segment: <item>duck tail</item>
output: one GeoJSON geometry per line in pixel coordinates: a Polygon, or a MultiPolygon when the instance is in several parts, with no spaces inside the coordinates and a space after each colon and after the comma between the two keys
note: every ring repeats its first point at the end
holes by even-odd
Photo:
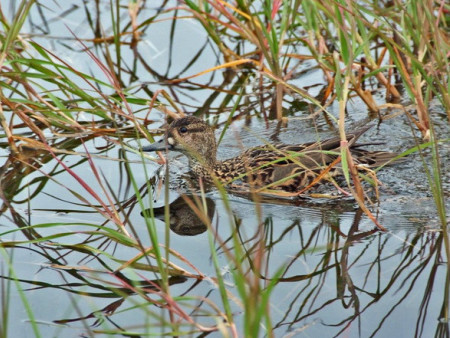
{"type": "Polygon", "coordinates": [[[350,149],[354,159],[358,162],[356,163],[368,166],[370,168],[375,168],[399,162],[403,160],[402,158],[396,159],[396,157],[400,154],[395,152],[379,151],[369,151],[361,149],[350,149]]]}

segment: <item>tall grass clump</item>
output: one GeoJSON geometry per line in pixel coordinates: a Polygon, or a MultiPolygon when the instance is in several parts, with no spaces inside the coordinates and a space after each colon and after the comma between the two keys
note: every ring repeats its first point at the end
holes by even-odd
{"type": "MultiPolygon", "coordinates": [[[[184,275],[171,261],[173,257],[181,258],[170,250],[168,245],[162,247],[155,233],[155,219],[150,215],[145,220],[152,247],[144,247],[132,231],[133,227],[120,200],[95,163],[97,156],[89,151],[85,143],[103,136],[107,141],[106,149],[111,149],[126,138],[152,138],[141,119],[136,118],[135,113],[140,109],[147,109],[149,100],[135,97],[122,88],[112,63],[108,65],[101,61],[78,39],[78,45],[101,71],[98,77],[79,71],[61,57],[36,42],[22,38],[20,31],[34,1],[22,1],[19,6],[12,22],[8,22],[6,16],[1,12],[1,19],[4,30],[0,35],[1,48],[0,61],[0,96],[1,100],[0,121],[11,153],[3,167],[1,197],[4,210],[8,210],[20,226],[16,229],[2,232],[1,248],[4,258],[9,257],[4,247],[15,247],[22,244],[58,243],[60,249],[74,253],[80,250],[86,254],[101,257],[105,260],[123,263],[123,269],[140,264],[140,269],[154,273],[159,295],[174,309],[169,290],[169,277],[184,275]],[[40,224],[30,224],[28,219],[20,215],[11,202],[18,193],[28,190],[31,197],[38,195],[48,181],[52,181],[66,191],[67,195],[78,200],[80,209],[86,208],[103,217],[104,223],[81,223],[59,222],[40,224]],[[110,242],[120,246],[130,247],[137,255],[128,263],[116,259],[106,250],[110,242]],[[84,162],[88,164],[92,177],[85,177],[77,171],[77,165],[84,162]],[[40,171],[44,178],[41,184],[35,185],[36,181],[27,182],[27,176],[40,171]],[[77,236],[84,237],[79,244],[71,245],[57,240],[68,237],[75,241],[77,236]],[[65,162],[71,154],[85,158],[74,165],[65,162]],[[15,241],[5,239],[22,232],[26,239],[15,241]],[[49,172],[42,168],[52,161],[56,163],[54,169],[49,172]],[[58,177],[62,174],[68,175],[62,180],[58,177]],[[53,231],[54,235],[45,235],[49,231],[53,231]],[[66,231],[72,228],[78,229],[73,231],[66,231]],[[81,147],[84,152],[75,149],[81,147]],[[133,110],[128,100],[133,103],[133,110]]],[[[12,264],[6,267],[22,298],[35,334],[39,336],[34,313],[27,301],[12,264]]],[[[132,291],[145,294],[129,281],[120,280],[121,270],[115,271],[111,268],[113,274],[132,291]]],[[[143,209],[142,198],[132,179],[132,187],[136,189],[136,202],[143,209]]],[[[178,326],[175,322],[175,317],[169,318],[169,325],[175,333],[178,326]]],[[[58,266],[64,266],[64,262],[60,262],[58,258],[45,257],[58,266]]],[[[81,273],[85,269],[80,267],[77,273],[81,273]]],[[[152,199],[151,193],[145,198],[152,199]]]]}
{"type": "MultiPolygon", "coordinates": [[[[300,94],[338,123],[341,136],[345,141],[344,123],[346,119],[346,106],[351,95],[357,95],[367,106],[369,111],[381,115],[386,107],[403,110],[410,121],[420,132],[422,136],[433,148],[429,181],[443,226],[446,220],[441,178],[438,141],[433,133],[433,119],[428,108],[432,99],[439,101],[450,120],[450,104],[449,100],[450,74],[448,59],[449,42],[446,33],[448,29],[445,14],[449,10],[447,4],[432,1],[390,2],[307,1],[253,1],[219,2],[205,1],[186,1],[187,6],[222,52],[225,61],[245,59],[253,62],[260,75],[274,83],[275,116],[280,120],[283,116],[282,102],[289,92],[300,94]],[[291,77],[297,66],[295,60],[313,59],[329,83],[321,98],[313,98],[303,90],[290,83],[291,77]],[[249,53],[240,55],[230,49],[226,42],[229,38],[240,39],[254,49],[249,53]],[[368,84],[375,83],[378,88],[384,88],[386,104],[377,103],[368,84]],[[413,111],[405,108],[409,103],[400,103],[402,87],[414,105],[413,111]],[[338,103],[340,113],[336,116],[325,110],[335,99],[338,103]],[[300,53],[299,46],[306,47],[310,54],[300,53]]],[[[364,208],[362,193],[357,176],[349,174],[356,171],[345,146],[341,149],[347,182],[352,175],[356,190],[353,194],[364,208]]]]}
{"type": "MultiPolygon", "coordinates": [[[[417,146],[403,154],[420,153],[441,224],[447,263],[450,257],[441,143],[449,141],[448,136],[438,137],[435,126],[441,117],[429,107],[438,101],[450,123],[450,77],[448,27],[449,4],[429,0],[395,1],[288,0],[262,1],[185,0],[172,7],[164,2],[151,18],[139,16],[149,2],[129,1],[124,16],[122,1],[110,1],[110,37],[88,17],[93,39],[81,39],[71,34],[72,41],[98,71],[95,75],[75,67],[62,56],[21,33],[35,2],[22,0],[11,20],[1,11],[0,54],[0,119],[4,149],[10,149],[0,176],[2,212],[8,212],[18,228],[1,230],[0,249],[5,264],[1,268],[11,281],[0,287],[8,293],[13,286],[18,290],[36,337],[40,334],[34,314],[16,272],[8,250],[23,245],[44,247],[42,257],[53,269],[68,270],[81,286],[105,297],[121,298],[101,312],[105,317],[117,310],[124,299],[133,296],[132,304],[156,324],[161,335],[206,334],[215,330],[230,336],[273,335],[273,290],[289,268],[283,265],[272,269],[268,257],[267,221],[263,216],[261,194],[271,189],[246,191],[253,201],[252,210],[257,229],[248,241],[243,239],[238,218],[234,216],[229,195],[219,183],[216,190],[230,225],[230,237],[224,240],[212,222],[203,186],[185,201],[207,228],[210,252],[206,254],[214,268],[213,276],[208,276],[171,247],[169,193],[172,187],[167,179],[162,186],[165,231],[159,231],[153,205],[158,193],[156,179],[148,171],[147,160],[157,161],[129,145],[128,140],[149,141],[162,130],[148,130],[146,126],[162,116],[175,117],[185,114],[176,101],[184,99],[176,89],[214,89],[214,93],[194,113],[226,122],[220,139],[229,131],[228,126],[234,118],[250,119],[254,115],[286,122],[291,114],[290,103],[300,99],[307,101],[307,109],[296,114],[312,120],[322,118],[329,124],[337,126],[342,142],[340,157],[317,178],[322,179],[334,165],[342,165],[348,187],[360,207],[380,229],[384,229],[372,213],[348,148],[345,126],[349,116],[348,103],[355,98],[366,106],[369,117],[387,120],[391,111],[403,116],[420,135],[410,134],[417,146]],[[171,21],[171,34],[180,20],[198,20],[218,56],[218,64],[187,75],[202,51],[196,53],[176,79],[151,69],[147,64],[139,68],[135,64],[146,62],[138,47],[145,38],[145,32],[159,22],[171,21]],[[21,211],[32,212],[31,199],[41,193],[48,182],[56,184],[77,211],[98,216],[102,221],[70,222],[59,221],[34,224],[21,211]],[[205,297],[173,292],[172,286],[188,279],[197,282],[208,280],[219,294],[219,304],[214,304],[205,297]],[[319,70],[323,81],[319,95],[314,96],[296,82],[305,60],[313,64],[309,69],[319,70]],[[98,166],[99,159],[118,162],[127,190],[122,196],[98,166]],[[225,71],[221,85],[192,82],[201,75],[225,71]],[[148,69],[149,84],[132,82],[142,75],[135,69],[148,69]],[[84,255],[78,265],[69,266],[65,258],[71,254],[84,255]],[[143,221],[135,225],[130,215],[134,209],[142,212],[143,221]],[[202,325],[198,314],[214,318],[214,324],[202,325]],[[224,94],[218,109],[209,109],[219,93],[224,94]],[[139,154],[139,166],[129,159],[132,152],[139,154]],[[131,48],[134,59],[129,63],[124,48],[131,48]],[[107,144],[96,149],[88,144],[98,140],[107,144]],[[94,261],[102,268],[84,267],[94,261]],[[143,173],[145,184],[139,183],[138,173],[143,173]],[[117,159],[109,154],[119,147],[117,159]],[[129,256],[116,258],[116,250],[129,256]],[[229,114],[222,119],[218,116],[223,110],[229,114]],[[229,275],[223,270],[223,263],[229,267],[229,275]],[[83,164],[89,172],[77,170],[83,164]],[[431,148],[430,160],[424,149],[431,148]],[[148,237],[142,236],[142,228],[146,229],[148,237]],[[28,200],[17,196],[27,193],[28,200]],[[209,305],[204,311],[199,303],[209,305]],[[21,235],[20,240],[10,238],[21,235]]],[[[3,294],[1,331],[5,336],[11,328],[7,312],[12,300],[3,294]]],[[[138,335],[137,331],[111,328],[104,323],[99,332],[111,334],[138,335]]],[[[448,297],[442,311],[442,320],[448,320],[448,297]]],[[[156,334],[149,324],[145,332],[156,334]]],[[[273,194],[278,198],[299,197],[273,194]]],[[[340,250],[340,236],[334,244],[340,250]]],[[[301,247],[297,259],[306,253],[301,247]]],[[[353,245],[349,238],[345,250],[353,245]]],[[[79,295],[87,292],[80,287],[79,295]]]]}

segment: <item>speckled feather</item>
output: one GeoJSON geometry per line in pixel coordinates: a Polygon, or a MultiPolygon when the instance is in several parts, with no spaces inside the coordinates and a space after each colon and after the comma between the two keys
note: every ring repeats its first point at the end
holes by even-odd
{"type": "MultiPolygon", "coordinates": [[[[163,139],[143,149],[144,151],[171,150],[182,152],[188,157],[192,173],[210,182],[213,176],[226,185],[238,180],[247,183],[259,188],[269,186],[273,189],[277,189],[290,192],[298,191],[308,185],[329,165],[337,158],[340,151],[340,138],[338,137],[322,141],[298,145],[275,144],[255,147],[248,149],[236,157],[222,161],[217,161],[216,157],[217,147],[213,129],[200,119],[191,116],[178,119],[170,124],[163,139]]],[[[371,168],[381,166],[398,154],[380,151],[367,151],[361,148],[354,142],[371,127],[365,127],[347,135],[348,144],[355,163],[371,168]]],[[[334,176],[342,174],[338,166],[331,170],[327,175],[334,176]]]]}

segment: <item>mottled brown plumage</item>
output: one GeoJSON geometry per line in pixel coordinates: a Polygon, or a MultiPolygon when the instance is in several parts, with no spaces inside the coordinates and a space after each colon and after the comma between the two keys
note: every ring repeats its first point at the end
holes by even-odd
{"type": "MultiPolygon", "coordinates": [[[[222,161],[216,160],[217,146],[213,129],[199,118],[191,116],[178,119],[170,124],[163,139],[143,149],[145,151],[156,151],[165,150],[182,152],[188,157],[191,170],[193,174],[211,182],[213,177],[225,184],[229,184],[233,182],[244,182],[258,188],[265,187],[291,192],[299,191],[310,184],[326,168],[338,158],[340,151],[340,137],[333,138],[319,142],[314,142],[298,145],[275,144],[254,147],[233,158],[222,161]]],[[[347,135],[347,139],[354,163],[371,168],[381,166],[398,154],[387,152],[372,152],[361,149],[354,142],[371,127],[365,127],[347,135]]],[[[335,165],[328,173],[328,177],[342,174],[339,167],[335,165]]]]}

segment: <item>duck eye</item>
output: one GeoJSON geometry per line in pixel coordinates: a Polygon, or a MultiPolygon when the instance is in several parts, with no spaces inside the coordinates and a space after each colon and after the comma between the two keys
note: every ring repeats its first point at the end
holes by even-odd
{"type": "Polygon", "coordinates": [[[186,133],[188,129],[185,127],[181,127],[179,130],[180,133],[186,133]]]}

